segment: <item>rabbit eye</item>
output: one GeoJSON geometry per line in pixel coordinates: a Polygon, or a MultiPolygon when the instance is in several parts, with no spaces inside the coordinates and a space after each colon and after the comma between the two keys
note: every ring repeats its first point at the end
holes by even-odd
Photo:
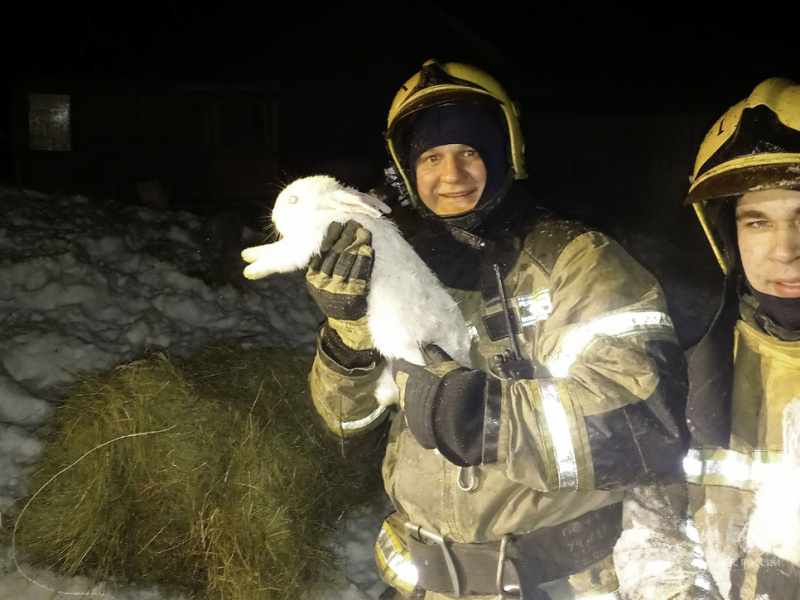
{"type": "Polygon", "coordinates": [[[290,204],[295,204],[298,202],[299,198],[298,196],[294,195],[290,196],[289,195],[288,202],[290,204]]]}

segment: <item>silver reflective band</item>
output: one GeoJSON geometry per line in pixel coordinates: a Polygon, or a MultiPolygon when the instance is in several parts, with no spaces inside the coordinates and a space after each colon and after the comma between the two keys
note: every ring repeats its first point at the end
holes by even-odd
{"type": "Polygon", "coordinates": [[[693,521],[692,517],[688,517],[680,523],[679,530],[693,543],[692,552],[692,558],[690,562],[691,570],[695,575],[694,585],[698,588],[707,591],[712,590],[712,580],[700,541],[699,534],[693,521]]]}
{"type": "Polygon", "coordinates": [[[551,354],[547,361],[548,368],[554,377],[567,377],[570,368],[581,354],[600,336],[624,337],[650,331],[672,331],[673,324],[669,316],[659,311],[626,309],[605,314],[575,326],[567,332],[551,354]]]}
{"type": "Polygon", "coordinates": [[[577,461],[570,430],[568,418],[555,383],[552,379],[535,379],[539,390],[548,430],[551,435],[558,474],[558,489],[578,489],[578,472],[577,461]]]}
{"type": "Polygon", "coordinates": [[[395,575],[398,581],[392,582],[396,587],[400,581],[411,589],[417,585],[418,579],[418,572],[415,566],[400,553],[397,550],[390,537],[382,527],[376,541],[376,551],[379,551],[388,569],[395,575]]]}
{"type": "Polygon", "coordinates": [[[387,410],[387,406],[379,405],[377,409],[365,417],[351,421],[340,421],[339,426],[342,431],[352,431],[361,429],[366,427],[375,421],[387,410]]]}
{"type": "Polygon", "coordinates": [[[687,518],[680,523],[680,529],[683,534],[699,548],[700,539],[699,538],[699,534],[692,518],[687,518]]]}
{"type": "Polygon", "coordinates": [[[694,448],[689,450],[683,462],[687,482],[702,485],[716,485],[730,487],[743,490],[756,490],[776,467],[777,463],[781,460],[783,453],[779,451],[759,450],[749,453],[741,453],[736,451],[724,449],[698,449],[694,448]]]}
{"type": "Polygon", "coordinates": [[[516,297],[516,302],[519,308],[521,325],[523,327],[530,327],[547,318],[552,313],[552,304],[550,295],[548,289],[543,289],[535,293],[516,297]]]}
{"type": "MultiPolygon", "coordinates": [[[[552,304],[548,288],[535,293],[520,296],[510,299],[512,304],[515,302],[519,308],[520,322],[522,328],[534,326],[539,322],[546,319],[552,313],[552,304]]],[[[476,327],[472,322],[468,321],[467,326],[470,339],[474,341],[479,339],[478,331],[476,327]]]]}

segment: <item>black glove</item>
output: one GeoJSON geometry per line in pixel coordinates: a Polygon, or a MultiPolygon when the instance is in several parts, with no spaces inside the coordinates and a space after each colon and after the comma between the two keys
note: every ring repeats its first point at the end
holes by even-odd
{"type": "Polygon", "coordinates": [[[427,449],[438,449],[446,459],[459,466],[466,467],[496,460],[496,437],[499,421],[499,409],[500,387],[499,381],[487,378],[486,373],[461,367],[437,346],[431,345],[425,348],[427,366],[419,366],[400,359],[394,361],[393,368],[394,376],[400,390],[401,403],[409,429],[421,446],[427,449]]]}
{"type": "Polygon", "coordinates": [[[371,233],[354,220],[343,224],[335,222],[330,225],[322,242],[319,254],[312,257],[306,275],[307,288],[310,294],[327,318],[327,322],[321,331],[321,341],[327,352],[342,365],[350,368],[366,366],[378,360],[378,353],[374,349],[366,318],[367,306],[367,297],[374,260],[374,253],[371,243],[371,233]]]}

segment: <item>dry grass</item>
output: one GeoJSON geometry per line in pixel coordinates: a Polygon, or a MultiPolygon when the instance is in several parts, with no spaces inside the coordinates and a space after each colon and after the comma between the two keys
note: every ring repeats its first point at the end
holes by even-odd
{"type": "Polygon", "coordinates": [[[307,378],[312,356],[283,351],[234,349],[214,346],[188,361],[174,362],[163,353],[154,353],[104,374],[83,376],[74,384],[64,405],[59,409],[53,433],[14,526],[13,539],[18,555],[34,563],[47,565],[62,573],[153,583],[190,597],[241,600],[273,600],[294,598],[318,580],[327,567],[335,568],[335,554],[328,545],[329,533],[344,510],[377,500],[381,492],[377,459],[368,463],[346,462],[322,440],[312,420],[307,378]]]}

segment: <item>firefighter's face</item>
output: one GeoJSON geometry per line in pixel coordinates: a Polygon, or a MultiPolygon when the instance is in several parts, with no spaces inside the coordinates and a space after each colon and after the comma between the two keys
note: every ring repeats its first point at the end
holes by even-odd
{"type": "Polygon", "coordinates": [[[739,250],[745,274],[752,287],[760,292],[783,298],[800,298],[800,191],[774,189],[747,193],[737,202],[736,213],[737,233],[739,250]]]}
{"type": "Polygon", "coordinates": [[[487,174],[484,162],[476,150],[469,146],[461,144],[448,144],[432,148],[421,154],[415,166],[416,172],[417,191],[421,200],[431,211],[440,216],[457,215],[473,209],[479,201],[486,184],[487,174]]]}

